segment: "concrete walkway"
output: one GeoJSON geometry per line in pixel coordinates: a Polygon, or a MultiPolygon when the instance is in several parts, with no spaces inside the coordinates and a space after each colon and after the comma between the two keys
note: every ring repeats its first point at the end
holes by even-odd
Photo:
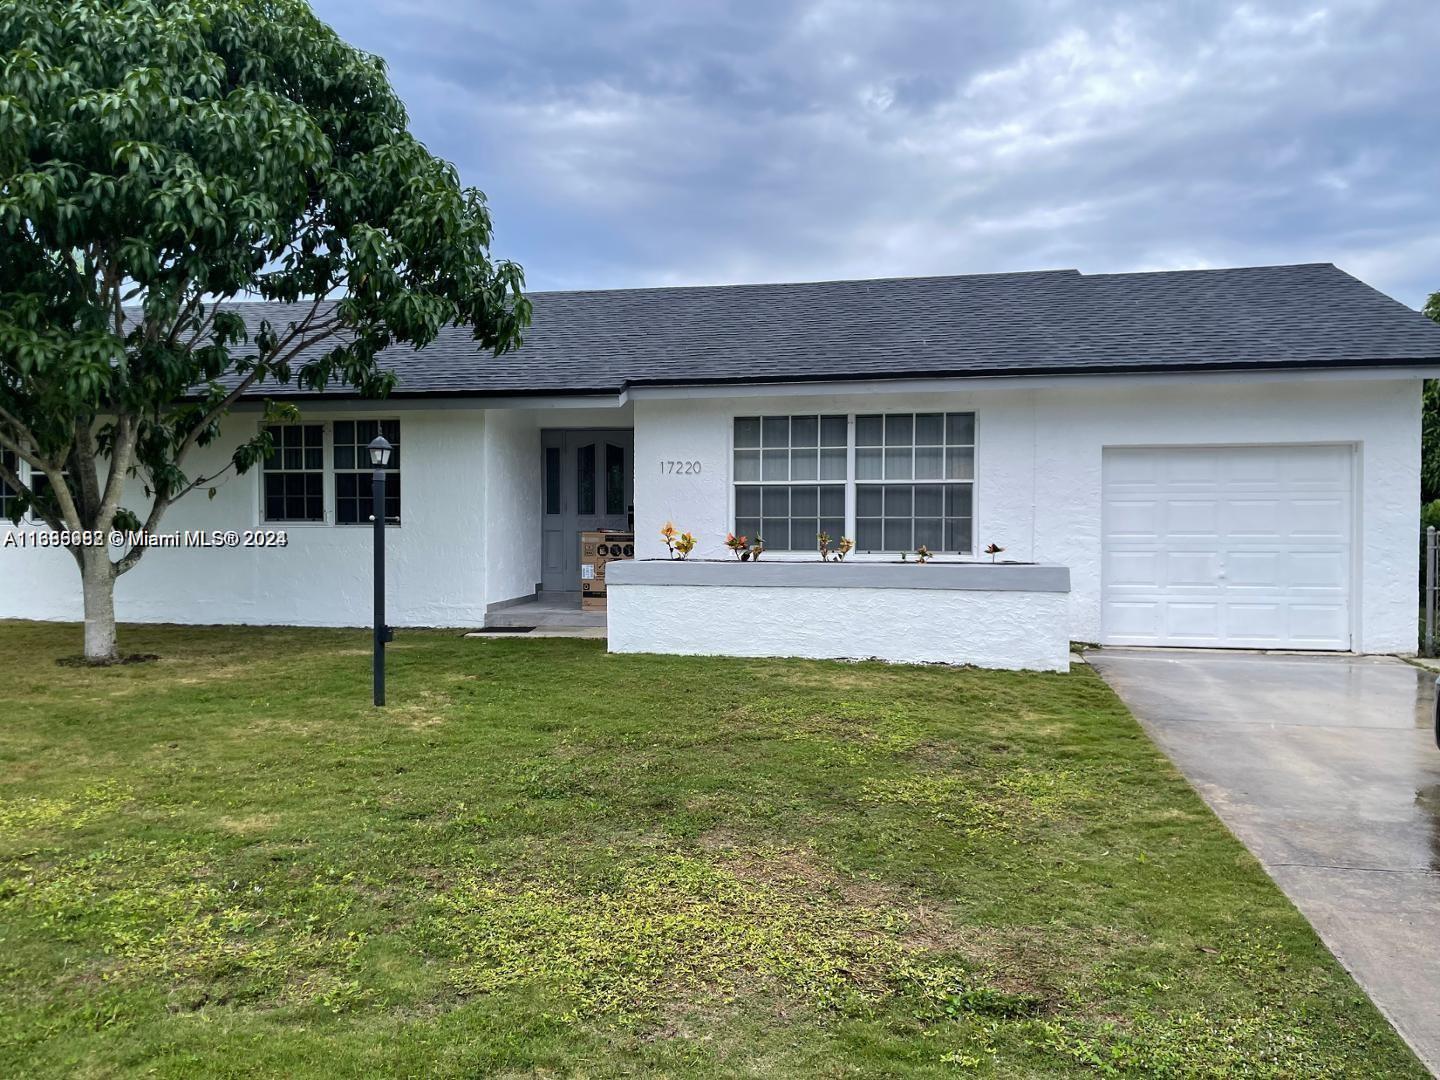
{"type": "Polygon", "coordinates": [[[1104,648],[1086,656],[1226,824],[1255,855],[1431,1070],[1440,1076],[1440,753],[1434,742],[1431,709],[1435,675],[1392,658],[1104,648]]]}

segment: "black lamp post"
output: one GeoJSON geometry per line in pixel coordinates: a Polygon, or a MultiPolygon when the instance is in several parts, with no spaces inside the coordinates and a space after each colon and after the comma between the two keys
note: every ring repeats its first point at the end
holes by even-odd
{"type": "Polygon", "coordinates": [[[371,518],[374,528],[374,630],[373,653],[373,698],[375,706],[384,706],[385,700],[384,644],[393,638],[393,631],[385,624],[385,588],[384,541],[385,533],[386,469],[394,447],[382,436],[378,436],[367,445],[373,469],[372,478],[372,511],[371,518]]]}

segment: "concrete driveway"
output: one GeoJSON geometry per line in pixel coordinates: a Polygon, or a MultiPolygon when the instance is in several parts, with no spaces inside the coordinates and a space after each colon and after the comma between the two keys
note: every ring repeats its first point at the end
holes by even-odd
{"type": "Polygon", "coordinates": [[[1086,656],[1231,830],[1254,853],[1431,1070],[1440,1075],[1440,782],[1440,751],[1435,747],[1430,711],[1435,675],[1392,658],[1104,648],[1086,656]]]}

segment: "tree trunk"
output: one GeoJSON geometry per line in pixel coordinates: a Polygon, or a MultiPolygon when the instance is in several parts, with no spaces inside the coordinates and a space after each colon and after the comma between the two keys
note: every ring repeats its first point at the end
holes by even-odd
{"type": "Polygon", "coordinates": [[[118,659],[114,607],[114,590],[115,580],[107,549],[103,546],[82,549],[80,553],[84,606],[84,656],[86,661],[93,664],[111,663],[118,659]]]}

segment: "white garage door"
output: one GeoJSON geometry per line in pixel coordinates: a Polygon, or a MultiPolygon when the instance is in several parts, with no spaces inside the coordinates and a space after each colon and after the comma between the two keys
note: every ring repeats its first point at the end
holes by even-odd
{"type": "Polygon", "coordinates": [[[1102,626],[1104,643],[1122,644],[1347,650],[1350,646],[1352,450],[1349,446],[1274,446],[1266,447],[1107,449],[1103,461],[1103,514],[1102,626]]]}

